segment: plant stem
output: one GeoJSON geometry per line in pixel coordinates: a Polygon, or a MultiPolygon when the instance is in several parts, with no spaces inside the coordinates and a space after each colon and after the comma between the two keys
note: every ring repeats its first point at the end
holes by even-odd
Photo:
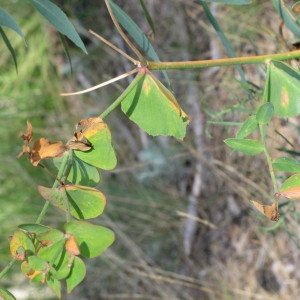
{"type": "Polygon", "coordinates": [[[261,141],[263,146],[264,153],[266,157],[268,165],[269,171],[273,185],[275,194],[278,192],[278,187],[274,171],[272,165],[272,161],[269,153],[267,148],[266,141],[266,125],[263,125],[259,124],[259,128],[261,137],[261,141]]]}
{"type": "MultiPolygon", "coordinates": [[[[67,168],[69,159],[69,151],[66,151],[64,154],[62,164],[61,162],[60,168],[58,172],[57,177],[58,180],[55,180],[54,184],[53,184],[52,188],[56,188],[59,186],[61,178],[64,176],[66,168],[67,168]]],[[[46,201],[42,210],[36,221],[36,224],[40,224],[42,221],[47,211],[50,204],[50,202],[48,201],[46,201]]]]}
{"type": "Polygon", "coordinates": [[[13,266],[17,261],[16,259],[12,259],[6,267],[1,271],[0,275],[0,279],[2,279],[6,274],[13,266]]]}
{"type": "Polygon", "coordinates": [[[292,51],[283,53],[275,54],[270,54],[257,56],[253,56],[232,58],[227,58],[211,60],[188,61],[172,62],[149,62],[148,65],[149,70],[157,70],[180,69],[185,69],[202,68],[218,66],[232,66],[246,64],[254,64],[265,63],[269,60],[279,61],[292,59],[300,57],[300,50],[295,50],[297,51],[292,51]]]}

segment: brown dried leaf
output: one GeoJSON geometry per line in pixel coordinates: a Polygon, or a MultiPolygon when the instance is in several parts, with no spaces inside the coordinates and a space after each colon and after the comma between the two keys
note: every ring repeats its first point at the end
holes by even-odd
{"type": "Polygon", "coordinates": [[[31,141],[33,137],[32,132],[32,125],[27,119],[27,128],[26,133],[21,133],[20,136],[23,140],[23,142],[22,151],[18,154],[17,158],[19,158],[23,156],[23,154],[31,152],[30,151],[29,143],[31,142],[31,141]]]}
{"type": "Polygon", "coordinates": [[[52,158],[60,156],[64,153],[67,149],[61,141],[52,143],[50,142],[45,138],[41,138],[37,140],[36,140],[30,153],[29,154],[29,158],[31,163],[35,166],[37,166],[41,160],[48,158],[52,158]]]}
{"type": "Polygon", "coordinates": [[[106,125],[101,118],[97,117],[91,117],[93,118],[84,119],[80,120],[76,125],[76,130],[80,125],[82,129],[76,132],[75,131],[74,137],[70,140],[68,141],[67,145],[68,149],[84,151],[89,151],[92,147],[92,146],[87,139],[103,129],[106,125]]]}
{"type": "Polygon", "coordinates": [[[74,235],[70,235],[70,236],[67,240],[65,245],[66,251],[70,253],[72,257],[73,256],[77,256],[80,255],[80,251],[77,243],[76,238],[74,235]]]}
{"type": "Polygon", "coordinates": [[[278,203],[277,199],[272,205],[263,205],[256,201],[251,200],[250,202],[256,207],[256,209],[266,216],[269,220],[276,221],[278,221],[280,217],[280,215],[278,211],[278,203]]]}

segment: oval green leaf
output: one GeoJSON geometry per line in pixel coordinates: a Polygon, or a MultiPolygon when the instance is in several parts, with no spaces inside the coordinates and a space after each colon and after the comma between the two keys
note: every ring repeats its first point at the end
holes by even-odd
{"type": "Polygon", "coordinates": [[[286,157],[279,157],[281,158],[277,158],[272,164],[273,169],[276,170],[286,172],[300,172],[300,163],[296,160],[292,158],[286,157]]]}
{"type": "Polygon", "coordinates": [[[277,116],[286,117],[296,116],[300,114],[300,73],[285,63],[280,62],[276,61],[273,61],[268,64],[268,68],[267,81],[264,92],[264,100],[267,102],[271,102],[274,106],[274,111],[277,116]]]}
{"type": "Polygon", "coordinates": [[[234,150],[236,150],[248,155],[256,155],[262,152],[263,151],[263,147],[261,143],[258,141],[250,139],[241,139],[229,138],[224,141],[228,146],[234,150]]]}
{"type": "Polygon", "coordinates": [[[54,293],[60,300],[61,298],[61,291],[62,287],[61,286],[61,282],[58,280],[52,277],[51,277],[47,279],[47,283],[48,285],[54,293]]]}
{"type": "Polygon", "coordinates": [[[86,53],[88,53],[80,37],[76,31],[74,27],[68,19],[64,12],[57,6],[49,0],[28,0],[44,18],[48,20],[57,30],[68,37],[72,42],[86,53]]]}
{"type": "Polygon", "coordinates": [[[249,116],[242,125],[237,133],[236,138],[242,139],[246,137],[252,133],[258,128],[258,124],[256,120],[256,116],[252,115],[254,116],[249,116]]]}
{"type": "Polygon", "coordinates": [[[274,107],[272,103],[268,102],[260,106],[257,112],[256,117],[257,122],[262,125],[268,124],[272,118],[272,117],[274,113],[274,107]]]}
{"type": "Polygon", "coordinates": [[[181,108],[177,102],[173,94],[151,73],[145,68],[143,68],[136,77],[135,79],[124,92],[121,97],[124,98],[121,104],[123,112],[142,129],[151,135],[160,135],[173,136],[182,139],[185,135],[187,126],[189,122],[189,117],[181,108]]]}
{"type": "Polygon", "coordinates": [[[78,245],[81,253],[84,257],[91,258],[99,255],[105,250],[113,243],[114,239],[114,233],[109,229],[101,226],[90,224],[92,223],[75,221],[66,224],[66,232],[75,236],[78,245]]]}
{"type": "Polygon", "coordinates": [[[283,183],[280,189],[280,191],[283,191],[288,190],[292,188],[295,188],[300,186],[300,173],[298,173],[290,177],[286,180],[283,183]]]}
{"type": "Polygon", "coordinates": [[[43,198],[48,201],[53,205],[61,210],[66,211],[65,200],[64,198],[66,193],[70,211],[71,215],[78,219],[85,219],[94,218],[100,215],[103,211],[106,204],[106,200],[105,195],[96,189],[83,186],[73,185],[66,185],[59,188],[48,188],[41,186],[38,187],[38,189],[43,198]]]}
{"type": "Polygon", "coordinates": [[[84,263],[79,257],[75,257],[72,266],[71,271],[69,275],[66,279],[67,292],[70,293],[84,278],[86,274],[86,268],[84,263]]]}
{"type": "Polygon", "coordinates": [[[34,254],[35,253],[35,249],[34,245],[32,241],[28,236],[27,234],[20,230],[18,230],[14,232],[14,234],[10,240],[10,251],[13,258],[17,260],[23,260],[30,255],[34,254]]]}

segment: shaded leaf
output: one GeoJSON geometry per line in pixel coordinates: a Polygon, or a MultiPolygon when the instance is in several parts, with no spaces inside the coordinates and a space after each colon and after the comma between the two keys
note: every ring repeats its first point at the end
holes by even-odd
{"type": "Polygon", "coordinates": [[[22,224],[17,227],[29,233],[30,234],[39,235],[44,233],[50,230],[52,228],[39,224],[22,224]]]}
{"type": "Polygon", "coordinates": [[[70,212],[73,216],[79,219],[85,219],[94,218],[98,216],[103,212],[106,202],[105,195],[96,189],[91,188],[83,186],[72,185],[68,185],[58,188],[48,188],[41,186],[38,187],[39,192],[45,200],[49,202],[56,207],[66,212],[65,202],[63,198],[65,192],[67,195],[70,212]]]}
{"type": "Polygon", "coordinates": [[[17,60],[14,49],[5,33],[1,26],[0,27],[0,34],[4,42],[12,57],[15,65],[16,71],[18,71],[17,62],[17,60]]]}
{"type": "Polygon", "coordinates": [[[60,300],[61,296],[61,282],[58,280],[52,277],[51,277],[47,279],[47,283],[48,285],[54,293],[60,300]]]}
{"type": "Polygon", "coordinates": [[[25,40],[25,37],[22,31],[14,19],[15,18],[12,18],[10,14],[9,14],[4,10],[1,7],[0,10],[0,26],[4,26],[13,30],[24,40],[25,40]]]}
{"type": "Polygon", "coordinates": [[[251,116],[249,116],[244,122],[240,128],[236,135],[236,138],[241,139],[245,138],[246,137],[252,133],[258,128],[258,124],[255,115],[251,116]]]}
{"type": "Polygon", "coordinates": [[[48,0],[28,0],[40,13],[43,17],[49,21],[58,31],[65,35],[76,45],[86,53],[88,53],[80,37],[76,31],[74,27],[68,19],[64,12],[52,2],[48,0]]]}
{"type": "Polygon", "coordinates": [[[114,233],[110,229],[100,226],[91,224],[91,223],[80,221],[75,221],[66,224],[66,232],[75,236],[81,253],[84,257],[91,258],[99,255],[105,250],[113,243],[114,239],[114,233]]]}
{"type": "Polygon", "coordinates": [[[250,0],[202,0],[200,1],[209,2],[213,2],[226,4],[235,5],[248,5],[252,3],[252,1],[250,0]]]}
{"type": "Polygon", "coordinates": [[[80,258],[76,257],[75,256],[73,263],[70,274],[69,275],[66,279],[67,291],[69,293],[83,280],[86,274],[86,268],[84,263],[80,258]]]}
{"type": "Polygon", "coordinates": [[[274,111],[274,107],[272,103],[268,102],[260,106],[257,112],[256,117],[257,122],[262,125],[268,124],[272,118],[274,111]]]}
{"type": "Polygon", "coordinates": [[[224,141],[228,146],[234,150],[236,150],[244,153],[248,155],[256,155],[262,152],[263,150],[263,148],[262,144],[258,141],[250,139],[241,139],[229,138],[224,141]]]}
{"type": "Polygon", "coordinates": [[[123,112],[143,130],[152,135],[165,135],[174,136],[181,139],[185,136],[186,127],[189,122],[189,117],[181,108],[177,102],[173,94],[150,72],[146,68],[142,68],[139,72],[135,79],[124,92],[121,96],[123,100],[121,104],[123,112]]]}

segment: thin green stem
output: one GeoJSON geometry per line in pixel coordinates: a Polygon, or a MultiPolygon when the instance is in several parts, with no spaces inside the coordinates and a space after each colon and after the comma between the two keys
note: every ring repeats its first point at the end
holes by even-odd
{"type": "Polygon", "coordinates": [[[292,51],[283,53],[275,54],[270,54],[257,56],[253,56],[232,58],[227,58],[212,60],[187,61],[173,62],[149,62],[148,65],[149,70],[158,70],[179,69],[189,69],[204,68],[218,66],[232,66],[246,64],[257,64],[261,63],[261,64],[265,63],[269,60],[275,60],[277,61],[288,60],[300,57],[300,50],[295,50],[297,51],[292,51]]]}
{"type": "Polygon", "coordinates": [[[12,259],[9,263],[0,273],[0,279],[2,279],[6,274],[13,266],[17,261],[16,259],[12,259]]]}
{"type": "MultiPolygon", "coordinates": [[[[59,186],[61,178],[64,176],[66,169],[68,165],[69,157],[69,153],[67,150],[64,154],[62,163],[61,163],[59,171],[57,175],[57,179],[59,180],[55,180],[54,184],[53,184],[52,188],[56,188],[59,186]]],[[[50,204],[50,202],[46,201],[42,210],[36,221],[36,224],[40,224],[42,221],[47,211],[50,204]]]]}
{"type": "Polygon", "coordinates": [[[266,125],[261,125],[260,123],[259,128],[260,132],[261,140],[263,146],[263,150],[267,160],[269,171],[273,185],[275,194],[278,192],[278,187],[274,171],[272,166],[272,162],[270,154],[267,148],[266,141],[266,125]]]}

